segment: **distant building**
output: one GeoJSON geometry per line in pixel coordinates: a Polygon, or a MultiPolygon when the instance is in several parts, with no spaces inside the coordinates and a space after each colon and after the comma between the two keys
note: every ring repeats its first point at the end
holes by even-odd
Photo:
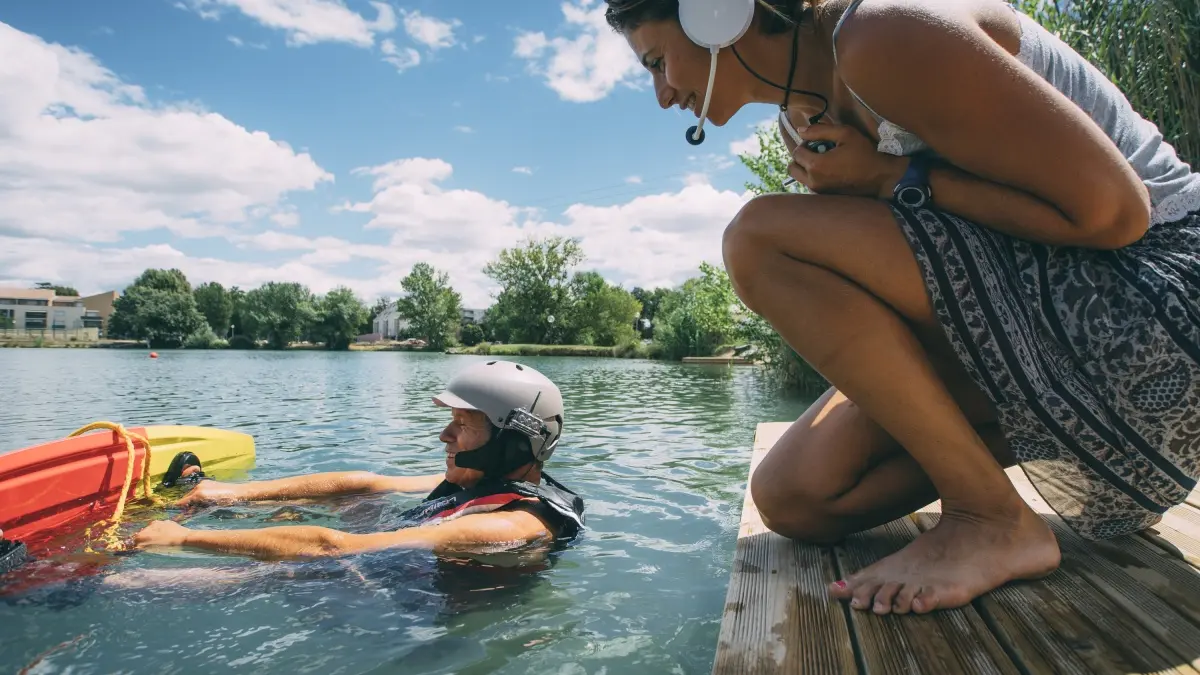
{"type": "Polygon", "coordinates": [[[0,288],[0,324],[21,330],[32,331],[76,331],[84,329],[96,329],[98,335],[104,320],[98,310],[88,310],[83,299],[77,296],[59,296],[51,289],[0,288]]]}
{"type": "Polygon", "coordinates": [[[101,335],[104,335],[104,328],[108,325],[109,319],[113,312],[113,305],[115,301],[119,296],[118,291],[108,291],[105,292],[81,298],[85,308],[88,312],[92,312],[99,317],[100,323],[101,335]]]}
{"type": "Polygon", "coordinates": [[[467,309],[465,308],[460,310],[461,314],[461,318],[463,322],[468,323],[480,324],[483,322],[486,310],[484,309],[467,309]]]}
{"type": "Polygon", "coordinates": [[[398,311],[396,302],[392,302],[385,310],[375,317],[372,325],[373,329],[373,333],[380,335],[382,339],[398,339],[402,332],[408,329],[409,324],[408,320],[400,316],[398,311]]]}

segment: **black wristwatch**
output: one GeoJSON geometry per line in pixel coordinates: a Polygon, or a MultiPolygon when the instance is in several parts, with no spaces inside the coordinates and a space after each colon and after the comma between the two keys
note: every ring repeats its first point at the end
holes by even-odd
{"type": "Polygon", "coordinates": [[[928,179],[930,164],[929,157],[923,154],[911,156],[910,162],[906,171],[893,190],[893,198],[896,203],[911,208],[920,208],[928,204],[932,199],[932,194],[928,179]]]}

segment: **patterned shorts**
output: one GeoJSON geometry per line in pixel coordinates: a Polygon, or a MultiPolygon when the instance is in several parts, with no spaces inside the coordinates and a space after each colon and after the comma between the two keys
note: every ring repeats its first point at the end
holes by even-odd
{"type": "Polygon", "coordinates": [[[1017,239],[943,212],[893,208],[920,265],[938,320],[970,376],[992,401],[1005,436],[1021,467],[1049,504],[1076,532],[1092,540],[1136,532],[1156,523],[1164,511],[1184,500],[1200,476],[1200,213],[1152,227],[1138,243],[1116,251],[1048,246],[1017,239]]]}

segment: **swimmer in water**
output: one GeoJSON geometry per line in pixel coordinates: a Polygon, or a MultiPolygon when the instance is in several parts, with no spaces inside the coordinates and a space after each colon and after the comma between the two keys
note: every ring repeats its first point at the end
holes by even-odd
{"type": "Polygon", "coordinates": [[[367,472],[336,472],[236,484],[204,480],[176,504],[181,506],[314,498],[385,493],[430,491],[421,503],[403,516],[416,525],[397,530],[356,534],[319,526],[286,526],[233,530],[196,530],[168,520],[154,521],[134,535],[133,544],[140,549],[183,548],[272,560],[297,560],[335,557],[393,548],[422,549],[444,554],[506,551],[575,538],[584,525],[583,500],[544,472],[543,467],[559,443],[565,411],[559,389],[548,378],[528,366],[505,361],[490,361],[469,367],[452,379],[445,391],[433,398],[436,405],[450,409],[453,417],[438,438],[445,444],[446,472],[421,476],[385,476],[367,472]]]}

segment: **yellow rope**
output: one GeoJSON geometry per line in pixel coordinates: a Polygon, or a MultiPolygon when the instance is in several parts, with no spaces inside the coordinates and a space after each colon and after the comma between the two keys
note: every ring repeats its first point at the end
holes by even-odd
{"type": "MultiPolygon", "coordinates": [[[[110,520],[111,524],[103,535],[108,550],[122,550],[126,547],[117,536],[117,530],[126,505],[127,496],[133,481],[133,469],[136,457],[134,441],[140,441],[145,449],[141,480],[145,499],[157,504],[162,502],[151,493],[150,482],[151,448],[147,438],[129,431],[123,425],[105,421],[98,421],[87,425],[71,433],[68,437],[75,437],[91,431],[101,429],[115,432],[125,443],[128,455],[126,472],[116,509],[110,520]]],[[[86,551],[95,553],[90,546],[91,530],[89,526],[86,535],[89,541],[86,551]]]]}

